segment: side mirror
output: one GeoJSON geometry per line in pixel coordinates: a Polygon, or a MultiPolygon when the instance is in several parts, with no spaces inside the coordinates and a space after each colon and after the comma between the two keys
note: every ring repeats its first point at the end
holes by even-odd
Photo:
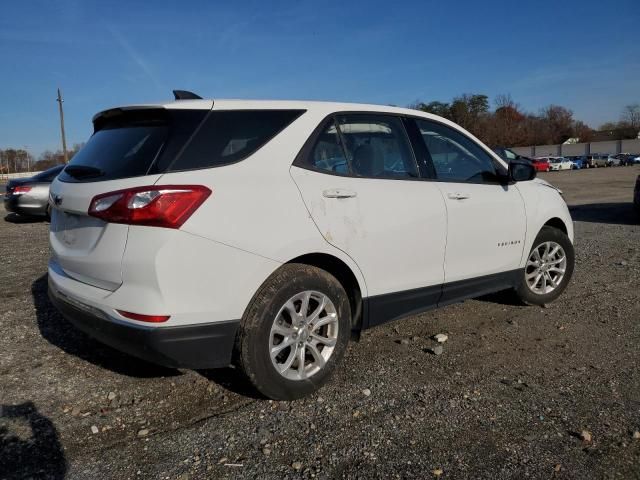
{"type": "Polygon", "coordinates": [[[534,166],[529,162],[525,160],[512,160],[509,164],[508,174],[511,181],[517,182],[533,180],[536,176],[536,170],[534,166]]]}

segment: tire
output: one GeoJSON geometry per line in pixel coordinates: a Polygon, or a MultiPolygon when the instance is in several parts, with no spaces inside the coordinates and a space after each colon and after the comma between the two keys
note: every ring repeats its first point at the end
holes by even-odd
{"type": "Polygon", "coordinates": [[[243,316],[236,341],[234,359],[237,364],[252,384],[262,395],[275,400],[292,400],[306,396],[316,391],[326,382],[342,359],[351,334],[351,311],[347,294],[337,279],[325,271],[312,266],[301,264],[285,264],[267,279],[252,299],[243,316]],[[297,329],[294,325],[297,321],[306,323],[300,315],[305,298],[308,304],[307,312],[309,323],[325,324],[319,327],[301,327],[297,329]],[[289,344],[272,358],[269,350],[285,343],[289,344]],[[298,361],[301,345],[305,356],[302,370],[298,361]],[[325,300],[324,310],[317,312],[323,295],[325,300]],[[289,362],[290,366],[282,374],[275,367],[284,369],[289,362]],[[318,336],[325,338],[326,344],[317,341],[318,336]],[[295,314],[291,314],[288,306],[293,305],[295,314]],[[320,313],[314,320],[313,313],[320,313]],[[323,357],[321,362],[316,354],[323,357]],[[295,358],[290,362],[292,354],[295,358]]]}
{"type": "Polygon", "coordinates": [[[539,233],[527,258],[527,266],[522,270],[520,282],[515,290],[518,298],[526,304],[533,305],[541,305],[553,302],[561,295],[566,288],[573,274],[575,262],[575,257],[573,245],[565,233],[558,229],[548,226],[544,226],[539,233]],[[552,245],[551,253],[557,244],[564,254],[565,262],[558,262],[560,250],[552,260],[543,262],[545,266],[537,266],[530,264],[536,250],[544,252],[545,244],[552,245]],[[547,277],[544,272],[548,274],[550,279],[558,281],[558,274],[557,267],[565,270],[555,288],[551,282],[547,282],[547,277]],[[530,286],[528,278],[535,282],[538,277],[537,273],[543,275],[534,287],[530,286]],[[541,274],[540,268],[544,269],[541,274]]]}
{"type": "Polygon", "coordinates": [[[50,222],[51,220],[51,206],[49,205],[48,204],[45,210],[45,216],[46,220],[50,222]]]}

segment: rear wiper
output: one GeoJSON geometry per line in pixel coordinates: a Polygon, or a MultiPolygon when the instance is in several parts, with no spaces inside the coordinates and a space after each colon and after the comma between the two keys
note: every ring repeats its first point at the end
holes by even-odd
{"type": "Polygon", "coordinates": [[[102,176],[106,173],[100,169],[96,167],[81,165],[68,165],[64,170],[64,172],[75,178],[93,178],[102,176]]]}

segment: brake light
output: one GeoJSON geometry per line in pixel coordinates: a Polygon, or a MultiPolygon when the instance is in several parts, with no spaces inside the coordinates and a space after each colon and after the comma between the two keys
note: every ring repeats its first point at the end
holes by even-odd
{"type": "Polygon", "coordinates": [[[168,315],[146,315],[119,310],[116,310],[119,314],[126,318],[141,321],[153,323],[161,323],[166,321],[171,317],[168,315]]]}
{"type": "Polygon", "coordinates": [[[20,194],[24,194],[29,192],[32,188],[33,187],[25,186],[16,186],[13,190],[13,192],[12,193],[16,195],[20,194]]]}
{"type": "Polygon", "coordinates": [[[121,190],[98,195],[93,198],[87,213],[108,222],[179,229],[184,223],[211,194],[211,190],[206,187],[197,185],[166,185],[164,186],[147,186],[121,190]]]}

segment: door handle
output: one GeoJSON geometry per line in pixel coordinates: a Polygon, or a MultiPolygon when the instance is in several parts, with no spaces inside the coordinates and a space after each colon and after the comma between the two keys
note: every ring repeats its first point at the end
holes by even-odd
{"type": "Polygon", "coordinates": [[[325,198],[339,198],[337,199],[346,198],[352,198],[357,196],[357,193],[354,191],[338,188],[334,189],[328,189],[323,191],[322,193],[325,198]]]}
{"type": "Polygon", "coordinates": [[[471,198],[471,195],[466,193],[463,193],[458,192],[454,193],[448,193],[448,197],[449,199],[460,200],[467,199],[471,198]]]}

